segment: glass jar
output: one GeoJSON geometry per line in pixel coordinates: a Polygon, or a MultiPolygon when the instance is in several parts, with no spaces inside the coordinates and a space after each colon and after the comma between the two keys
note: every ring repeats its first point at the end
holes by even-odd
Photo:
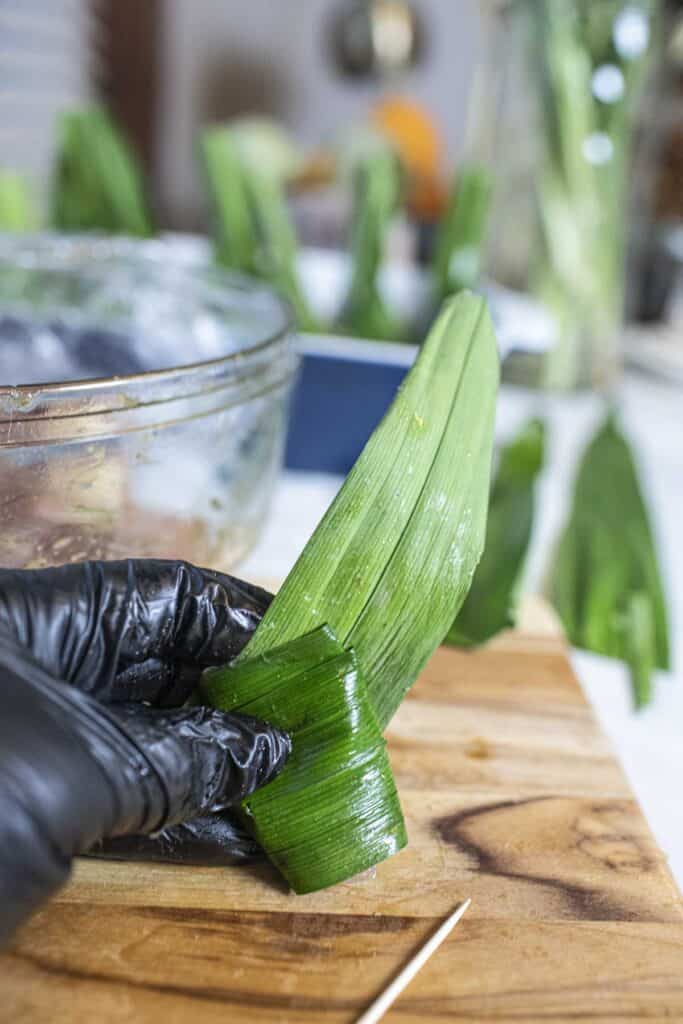
{"type": "Polygon", "coordinates": [[[140,240],[47,236],[0,236],[0,565],[30,568],[93,558],[156,557],[181,558],[215,568],[230,569],[250,550],[262,527],[282,457],[289,395],[297,363],[285,308],[270,290],[211,267],[208,248],[191,240],[140,240]]]}
{"type": "Polygon", "coordinates": [[[635,124],[653,53],[657,5],[653,0],[516,0],[497,4],[498,32],[506,41],[505,78],[497,116],[495,153],[492,162],[497,181],[490,239],[489,272],[498,282],[527,292],[552,320],[544,356],[510,363],[511,376],[522,369],[526,383],[565,389],[588,387],[608,390],[619,367],[619,341],[624,305],[624,269],[629,221],[631,168],[635,124]]]}

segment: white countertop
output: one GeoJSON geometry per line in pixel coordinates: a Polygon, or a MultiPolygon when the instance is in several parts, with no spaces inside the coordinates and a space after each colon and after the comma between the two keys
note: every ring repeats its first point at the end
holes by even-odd
{"type": "MultiPolygon", "coordinates": [[[[572,660],[579,679],[617,753],[679,886],[683,889],[683,814],[677,781],[683,778],[683,676],[680,653],[683,623],[683,461],[683,390],[631,375],[626,381],[619,400],[623,421],[636,446],[642,475],[646,485],[669,596],[674,672],[658,675],[653,705],[637,715],[631,709],[629,684],[621,664],[586,652],[573,651],[572,660]]],[[[541,484],[541,509],[528,569],[528,589],[537,590],[543,574],[549,544],[565,514],[574,461],[600,412],[594,397],[560,400],[523,392],[503,393],[499,405],[499,431],[503,437],[528,415],[540,412],[550,422],[553,440],[550,467],[541,484]]],[[[283,473],[274,501],[271,518],[257,547],[239,569],[246,579],[282,579],[287,573],[341,484],[341,478],[324,474],[283,473]]]]}

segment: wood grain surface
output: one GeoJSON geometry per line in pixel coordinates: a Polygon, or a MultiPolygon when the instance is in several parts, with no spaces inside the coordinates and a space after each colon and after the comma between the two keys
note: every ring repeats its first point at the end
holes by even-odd
{"type": "Polygon", "coordinates": [[[470,895],[474,902],[466,917],[384,1019],[404,1023],[460,1021],[470,1024],[575,1024],[581,1022],[683,1021],[683,905],[663,859],[570,670],[559,637],[548,628],[507,634],[482,651],[467,653],[439,650],[389,728],[390,750],[410,835],[410,847],[372,872],[323,893],[299,897],[289,894],[269,866],[203,869],[81,860],[61,896],[25,927],[0,963],[0,1020],[60,1024],[170,1024],[234,1022],[352,1022],[457,902],[470,895]]]}

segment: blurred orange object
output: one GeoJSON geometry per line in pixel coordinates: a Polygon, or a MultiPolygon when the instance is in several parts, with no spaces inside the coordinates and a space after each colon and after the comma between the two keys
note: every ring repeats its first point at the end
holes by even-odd
{"type": "Polygon", "coordinates": [[[380,101],[371,112],[371,122],[395,147],[408,176],[408,204],[413,213],[421,219],[434,220],[442,213],[446,200],[446,189],[443,182],[441,170],[443,146],[440,134],[432,118],[426,110],[414,101],[402,96],[393,96],[380,101]]]}

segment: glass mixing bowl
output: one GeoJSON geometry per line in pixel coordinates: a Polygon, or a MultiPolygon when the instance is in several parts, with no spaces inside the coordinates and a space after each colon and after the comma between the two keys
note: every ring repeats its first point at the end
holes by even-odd
{"type": "Polygon", "coordinates": [[[260,532],[282,456],[289,396],[297,364],[287,310],[270,289],[220,271],[177,238],[151,241],[42,235],[0,237],[0,565],[36,567],[92,558],[181,557],[209,567],[230,569],[248,552],[260,532]]]}

